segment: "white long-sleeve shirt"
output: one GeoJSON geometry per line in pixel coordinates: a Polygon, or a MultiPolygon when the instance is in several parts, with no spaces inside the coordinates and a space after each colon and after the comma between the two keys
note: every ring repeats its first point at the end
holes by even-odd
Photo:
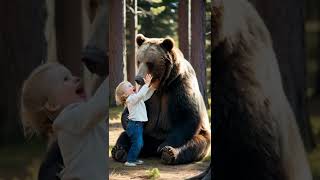
{"type": "Polygon", "coordinates": [[[149,88],[147,84],[143,85],[139,91],[139,92],[132,94],[128,97],[126,101],[126,105],[129,111],[129,115],[128,118],[133,121],[137,121],[144,122],[148,121],[146,107],[144,101],[148,100],[153,94],[154,92],[154,90],[149,88]]]}
{"type": "Polygon", "coordinates": [[[107,78],[100,86],[94,95],[88,101],[80,103],[71,104],[64,109],[53,122],[53,129],[57,134],[58,142],[62,155],[65,167],[61,173],[63,180],[75,180],[73,179],[82,180],[106,180],[108,175],[107,170],[107,153],[106,153],[108,142],[108,136],[106,120],[108,115],[108,94],[109,84],[108,86],[109,79],[107,78]]]}

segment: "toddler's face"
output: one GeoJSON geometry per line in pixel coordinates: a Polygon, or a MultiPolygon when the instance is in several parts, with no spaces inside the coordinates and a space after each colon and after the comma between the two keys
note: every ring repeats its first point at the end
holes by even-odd
{"type": "Polygon", "coordinates": [[[56,66],[46,72],[45,76],[46,75],[48,80],[49,94],[50,94],[49,98],[51,98],[54,104],[59,106],[63,108],[64,107],[70,104],[83,101],[86,99],[86,95],[83,86],[82,81],[81,83],[80,78],[73,76],[69,70],[63,66],[56,66]]]}
{"type": "Polygon", "coordinates": [[[129,96],[130,95],[135,93],[136,89],[131,83],[126,83],[124,86],[124,90],[125,94],[129,96]]]}

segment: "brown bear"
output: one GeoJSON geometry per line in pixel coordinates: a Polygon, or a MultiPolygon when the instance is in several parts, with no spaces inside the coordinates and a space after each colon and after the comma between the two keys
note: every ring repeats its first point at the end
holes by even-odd
{"type": "MultiPolygon", "coordinates": [[[[147,110],[148,120],[144,125],[144,145],[140,154],[146,156],[161,156],[162,162],[166,164],[177,164],[188,163],[200,160],[206,155],[210,147],[211,139],[211,132],[206,108],[201,94],[195,72],[190,63],[184,59],[183,55],[179,49],[175,47],[174,42],[171,38],[147,38],[140,34],[136,38],[138,48],[137,53],[138,73],[135,79],[138,84],[143,85],[143,78],[147,73],[151,73],[153,77],[152,82],[158,83],[157,90],[149,100],[145,102],[147,110]]],[[[116,161],[125,162],[130,143],[127,135],[124,131],[118,139],[115,146],[112,150],[112,156],[116,161]]],[[[128,115],[128,111],[126,108],[122,115],[122,120],[123,128],[126,129],[128,115]]]]}
{"type": "Polygon", "coordinates": [[[215,0],[213,7],[212,21],[213,39],[213,83],[213,119],[212,123],[214,132],[212,170],[214,179],[274,180],[308,180],[312,179],[301,138],[297,127],[295,118],[283,89],[278,64],[270,35],[264,23],[252,5],[245,0],[215,0]]]}

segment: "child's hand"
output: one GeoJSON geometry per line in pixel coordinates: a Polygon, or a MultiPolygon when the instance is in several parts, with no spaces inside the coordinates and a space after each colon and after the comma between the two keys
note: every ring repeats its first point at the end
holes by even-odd
{"type": "Polygon", "coordinates": [[[147,74],[145,78],[144,79],[145,85],[146,83],[149,87],[149,85],[152,79],[152,75],[151,74],[147,74]]]}

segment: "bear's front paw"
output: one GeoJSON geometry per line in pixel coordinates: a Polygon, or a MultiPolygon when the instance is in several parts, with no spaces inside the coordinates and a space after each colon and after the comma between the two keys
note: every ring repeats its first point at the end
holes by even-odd
{"type": "Polygon", "coordinates": [[[127,153],[125,149],[121,146],[120,145],[116,145],[112,148],[111,155],[112,153],[112,158],[117,161],[121,162],[125,162],[127,159],[127,153]]]}
{"type": "Polygon", "coordinates": [[[168,144],[163,143],[159,145],[157,149],[157,153],[161,154],[163,150],[167,145],[168,144]]]}
{"type": "Polygon", "coordinates": [[[157,153],[161,153],[161,152],[163,148],[164,147],[160,147],[160,145],[157,149],[157,153]]]}
{"type": "Polygon", "coordinates": [[[176,149],[170,146],[166,146],[162,148],[162,152],[161,159],[164,164],[175,164],[177,159],[178,153],[179,151],[176,149]]]}

